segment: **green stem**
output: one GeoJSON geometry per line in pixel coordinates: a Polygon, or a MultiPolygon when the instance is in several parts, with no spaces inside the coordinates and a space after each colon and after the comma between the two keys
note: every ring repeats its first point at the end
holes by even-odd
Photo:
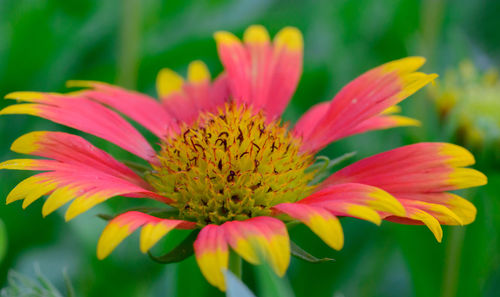
{"type": "Polygon", "coordinates": [[[129,88],[135,88],[136,86],[138,62],[140,38],[141,12],[141,0],[123,0],[121,7],[122,12],[121,14],[119,43],[118,54],[118,68],[117,81],[118,85],[129,88]]]}
{"type": "Polygon", "coordinates": [[[233,251],[231,251],[229,257],[229,269],[234,275],[240,279],[242,278],[242,261],[240,256],[238,255],[233,251]]]}

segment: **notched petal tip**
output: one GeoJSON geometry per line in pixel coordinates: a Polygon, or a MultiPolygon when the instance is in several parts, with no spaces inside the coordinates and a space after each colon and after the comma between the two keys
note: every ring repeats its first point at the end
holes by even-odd
{"type": "Polygon", "coordinates": [[[270,39],[269,34],[265,27],[261,25],[252,25],[245,30],[243,39],[245,43],[261,44],[265,44],[269,43],[270,39]]]}
{"type": "Polygon", "coordinates": [[[277,33],[274,39],[274,44],[278,47],[285,47],[291,50],[299,51],[303,51],[303,38],[302,34],[298,28],[292,27],[285,27],[277,33]]]}

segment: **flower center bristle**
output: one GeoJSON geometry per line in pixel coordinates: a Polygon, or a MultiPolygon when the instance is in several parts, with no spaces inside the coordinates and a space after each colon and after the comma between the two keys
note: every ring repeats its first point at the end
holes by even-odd
{"type": "Polygon", "coordinates": [[[314,175],[305,172],[313,160],[312,155],[299,153],[300,140],[290,135],[285,127],[278,122],[266,123],[266,119],[261,113],[257,114],[246,108],[228,105],[217,114],[203,113],[193,125],[183,128],[180,134],[169,137],[163,141],[161,150],[158,156],[161,165],[154,167],[154,171],[147,176],[148,181],[163,195],[175,200],[181,218],[197,222],[201,225],[222,223],[229,220],[243,220],[253,217],[271,214],[271,207],[282,202],[294,202],[307,196],[313,188],[308,185],[314,175]]]}

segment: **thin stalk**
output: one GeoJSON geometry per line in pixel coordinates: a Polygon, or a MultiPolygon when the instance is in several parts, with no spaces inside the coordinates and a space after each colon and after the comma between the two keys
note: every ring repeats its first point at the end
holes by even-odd
{"type": "Polygon", "coordinates": [[[141,0],[124,0],[119,3],[121,3],[121,10],[120,31],[118,53],[118,63],[117,84],[127,88],[133,89],[136,87],[137,77],[138,60],[140,40],[141,22],[141,0]]]}
{"type": "Polygon", "coordinates": [[[229,269],[234,275],[240,279],[242,278],[242,260],[240,256],[238,255],[233,251],[231,251],[229,257],[229,269]]]}

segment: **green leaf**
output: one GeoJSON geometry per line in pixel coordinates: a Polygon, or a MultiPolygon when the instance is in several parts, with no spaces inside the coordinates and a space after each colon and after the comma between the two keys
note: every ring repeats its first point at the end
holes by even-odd
{"type": "Polygon", "coordinates": [[[149,257],[158,263],[165,264],[174,263],[182,261],[194,254],[194,249],[193,244],[198,234],[198,231],[193,231],[176,247],[170,251],[163,255],[159,256],[155,256],[148,252],[149,257]]]}
{"type": "Polygon", "coordinates": [[[304,260],[311,263],[333,262],[335,262],[335,259],[329,258],[318,258],[310,254],[306,251],[304,250],[295,243],[292,241],[290,241],[291,250],[291,254],[297,258],[304,260]]]}
{"type": "Polygon", "coordinates": [[[226,296],[229,297],[255,297],[255,296],[247,286],[235,275],[230,271],[225,269],[224,273],[226,284],[226,296]]]}

